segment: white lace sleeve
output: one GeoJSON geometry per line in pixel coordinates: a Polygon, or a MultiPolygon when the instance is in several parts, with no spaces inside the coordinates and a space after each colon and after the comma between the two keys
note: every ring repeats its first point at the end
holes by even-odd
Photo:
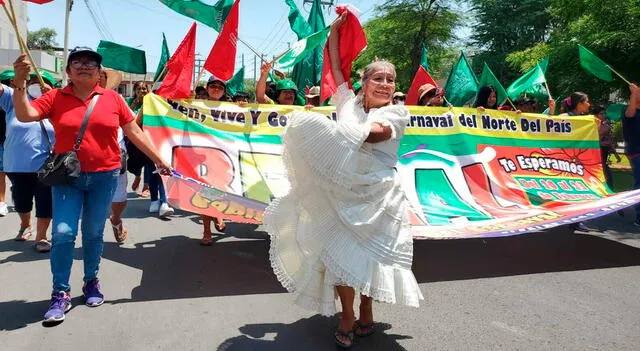
{"type": "Polygon", "coordinates": [[[339,86],[338,86],[337,90],[332,97],[331,101],[336,107],[337,112],[339,113],[347,102],[351,100],[355,99],[355,95],[353,91],[349,88],[347,82],[345,82],[339,86]]]}
{"type": "Polygon", "coordinates": [[[393,140],[402,138],[404,134],[404,130],[410,119],[408,110],[406,108],[399,106],[388,106],[382,108],[375,112],[371,119],[370,118],[369,123],[379,123],[384,126],[389,126],[392,130],[392,134],[391,139],[393,140]]]}

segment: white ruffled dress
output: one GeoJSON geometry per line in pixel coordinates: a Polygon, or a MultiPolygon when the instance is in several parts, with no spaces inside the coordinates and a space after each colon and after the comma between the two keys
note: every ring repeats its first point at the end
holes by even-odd
{"type": "Polygon", "coordinates": [[[344,83],[333,97],[337,110],[337,123],[320,114],[305,112],[293,112],[283,135],[283,157],[290,188],[287,194],[272,201],[265,213],[264,224],[271,238],[270,259],[275,274],[283,286],[295,295],[296,304],[330,316],[336,312],[334,286],[349,286],[377,301],[402,304],[417,307],[423,297],[411,269],[413,253],[412,239],[407,211],[408,205],[398,174],[394,169],[400,139],[409,120],[408,111],[402,106],[387,106],[365,113],[358,99],[344,83]],[[392,127],[393,134],[391,139],[381,143],[366,143],[372,121],[392,127]]]}

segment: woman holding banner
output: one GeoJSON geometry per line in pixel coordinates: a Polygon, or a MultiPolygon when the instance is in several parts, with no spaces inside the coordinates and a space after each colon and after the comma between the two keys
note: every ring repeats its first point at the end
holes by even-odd
{"type": "Polygon", "coordinates": [[[151,145],[146,136],[134,121],[134,117],[123,99],[114,91],[101,88],[99,84],[102,56],[88,48],[76,48],[69,53],[66,70],[71,83],[63,89],[53,89],[30,103],[26,94],[26,82],[31,66],[23,53],[14,63],[16,88],[13,97],[13,101],[17,119],[22,122],[30,122],[48,119],[54,127],[56,142],[54,148],[56,154],[67,154],[74,150],[78,161],[73,163],[81,169],[77,178],[54,181],[52,186],[53,206],[52,245],[50,261],[53,280],[53,290],[48,310],[44,317],[45,322],[61,322],[71,307],[70,286],[69,282],[74,254],[74,244],[79,228],[79,221],[82,216],[82,243],[84,267],[84,285],[82,290],[87,306],[98,307],[105,301],[98,282],[99,264],[104,244],[103,231],[119,173],[122,166],[120,148],[117,138],[119,126],[123,129],[125,135],[158,166],[160,173],[171,175],[171,167],[151,145]]]}
{"type": "Polygon", "coordinates": [[[396,75],[394,66],[386,61],[377,61],[367,66],[362,75],[362,91],[357,97],[349,88],[341,71],[338,29],[347,18],[343,15],[332,25],[328,46],[332,69],[338,88],[332,99],[337,109],[337,123],[318,113],[294,112],[289,119],[283,138],[285,164],[291,188],[288,194],[274,200],[265,212],[265,225],[271,237],[270,260],[275,273],[284,287],[295,294],[295,303],[329,316],[335,313],[335,291],[339,297],[342,307],[340,322],[334,337],[340,348],[352,347],[354,336],[364,337],[374,333],[372,300],[416,306],[423,297],[411,269],[413,251],[408,212],[408,204],[395,169],[399,142],[410,117],[405,107],[391,105],[396,75]],[[355,319],[354,302],[356,292],[360,295],[359,321],[355,319]]]}

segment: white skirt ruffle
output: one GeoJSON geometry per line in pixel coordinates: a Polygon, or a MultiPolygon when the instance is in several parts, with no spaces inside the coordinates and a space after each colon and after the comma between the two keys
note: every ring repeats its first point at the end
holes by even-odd
{"type": "Polygon", "coordinates": [[[322,115],[295,111],[289,119],[283,138],[285,167],[291,187],[289,193],[272,201],[265,213],[264,224],[271,238],[270,259],[277,278],[288,291],[294,293],[296,303],[326,315],[335,314],[335,285],[352,286],[356,291],[381,302],[396,303],[417,307],[423,297],[411,269],[413,249],[407,210],[408,205],[395,170],[378,161],[371,152],[370,144],[363,143],[370,131],[367,124],[348,124],[331,121],[322,115]]]}

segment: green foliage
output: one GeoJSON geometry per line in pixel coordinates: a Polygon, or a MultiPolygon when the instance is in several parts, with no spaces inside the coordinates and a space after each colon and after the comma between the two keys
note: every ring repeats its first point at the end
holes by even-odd
{"type": "MultiPolygon", "coordinates": [[[[639,81],[640,71],[636,68],[640,58],[640,0],[549,0],[550,5],[549,10],[552,29],[550,36],[546,42],[550,63],[547,76],[552,93],[556,96],[566,96],[575,91],[583,91],[589,95],[591,100],[598,103],[608,103],[613,92],[628,95],[627,84],[616,77],[612,83],[602,81],[586,72],[580,67],[577,44],[583,45],[631,81],[639,81]]],[[[524,50],[509,55],[510,63],[515,65],[526,62],[521,58],[527,55],[524,50]]]]}
{"type": "Polygon", "coordinates": [[[541,43],[527,49],[521,51],[517,51],[510,54],[506,57],[506,61],[512,69],[516,70],[517,72],[524,73],[531,69],[539,62],[550,55],[550,48],[548,44],[544,43],[541,43]]]}
{"type": "MultiPolygon", "coordinates": [[[[452,7],[455,1],[431,0],[388,0],[375,7],[376,17],[363,25],[368,41],[368,47],[354,63],[354,71],[358,72],[377,57],[394,63],[397,69],[398,91],[407,91],[420,62],[421,47],[423,43],[427,47],[429,64],[434,78],[444,78],[458,55],[457,51],[450,47],[455,37],[453,30],[459,22],[460,17],[452,7]]],[[[354,74],[354,78],[360,75],[354,74]]]]}
{"type": "Polygon", "coordinates": [[[42,50],[47,52],[52,53],[54,48],[58,45],[55,41],[57,34],[54,29],[44,27],[35,31],[28,31],[27,40],[27,47],[30,49],[42,50]]]}
{"type": "MultiPolygon", "coordinates": [[[[527,71],[535,64],[536,60],[527,68],[517,63],[517,68],[508,64],[506,58],[512,52],[526,49],[538,43],[544,42],[548,35],[550,20],[548,9],[549,0],[513,0],[509,1],[493,0],[469,0],[472,10],[476,17],[476,22],[471,39],[473,44],[481,51],[473,58],[474,69],[479,73],[484,61],[490,66],[497,78],[507,85],[518,77],[522,73],[527,71]]],[[[522,59],[517,59],[520,63],[524,63],[522,59]]]]}

